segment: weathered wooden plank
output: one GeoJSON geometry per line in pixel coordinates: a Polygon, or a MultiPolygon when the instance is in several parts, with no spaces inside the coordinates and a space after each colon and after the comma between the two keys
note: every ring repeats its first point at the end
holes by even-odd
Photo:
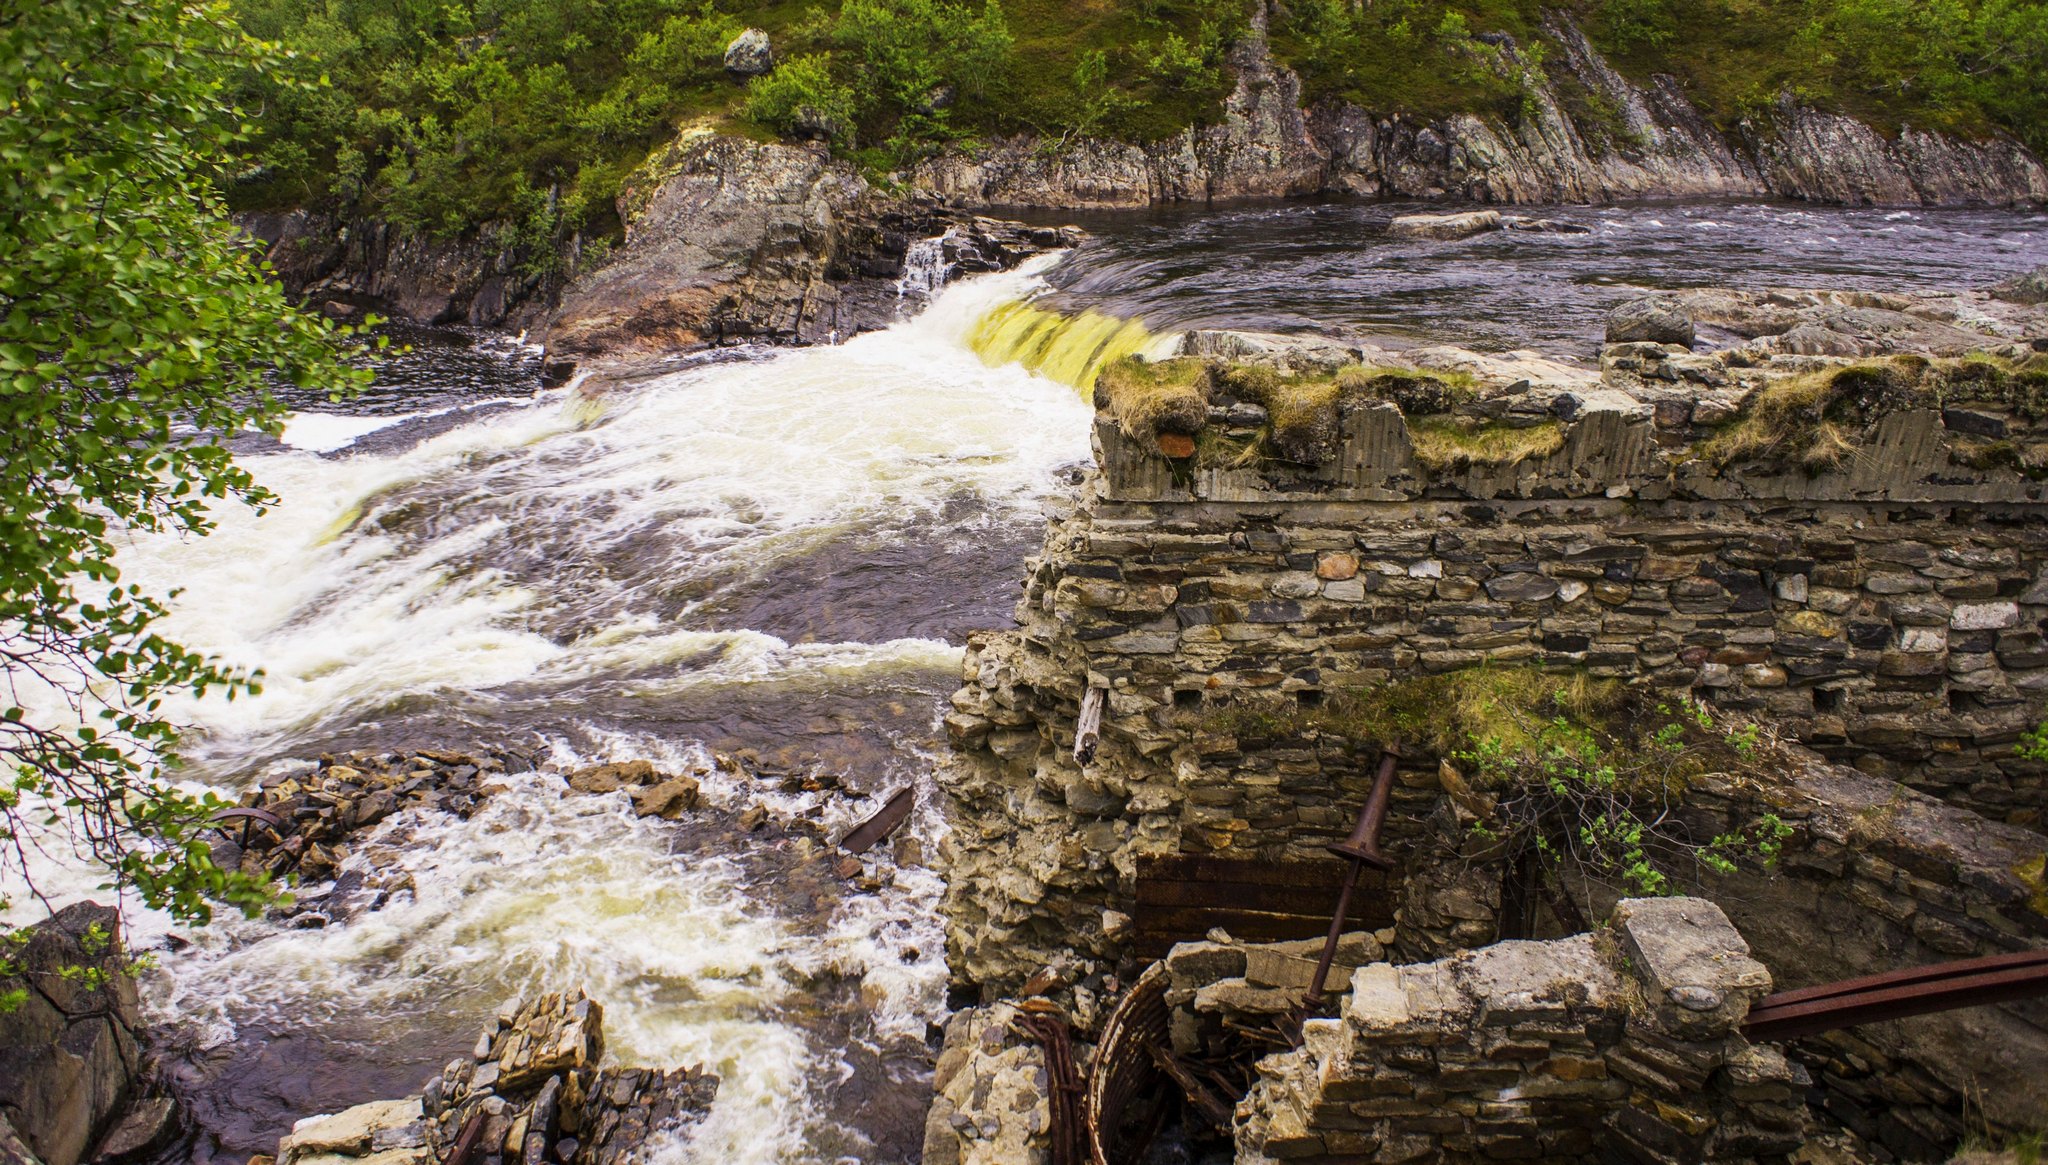
{"type": "MultiPolygon", "coordinates": [[[[1220,908],[1149,908],[1134,916],[1134,923],[1141,934],[1177,936],[1182,940],[1198,939],[1214,927],[1221,927],[1239,938],[1267,941],[1320,936],[1327,932],[1329,916],[1220,908]]],[[[1349,919],[1351,929],[1377,929],[1393,924],[1390,903],[1355,903],[1349,919]]]]}
{"type": "Polygon", "coordinates": [[[1219,881],[1281,886],[1340,886],[1349,864],[1336,860],[1274,862],[1203,855],[1175,854],[1140,857],[1137,864],[1137,878],[1141,883],[1148,880],[1191,881],[1219,881]]]}
{"type": "MultiPolygon", "coordinates": [[[[1326,919],[1335,906],[1341,888],[1336,886],[1278,886],[1231,882],[1187,882],[1156,880],[1139,880],[1134,901],[1140,907],[1191,907],[1236,908],[1285,913],[1320,915],[1326,919]]],[[[1361,877],[1354,899],[1386,895],[1386,883],[1376,872],[1368,871],[1369,877],[1361,877]]]]}

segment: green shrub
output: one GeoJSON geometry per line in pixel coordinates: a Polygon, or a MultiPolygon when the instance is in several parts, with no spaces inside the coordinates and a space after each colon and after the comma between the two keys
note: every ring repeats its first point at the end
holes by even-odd
{"type": "Polygon", "coordinates": [[[750,81],[743,115],[757,124],[781,134],[824,137],[844,146],[852,143],[855,100],[852,90],[833,79],[828,56],[804,55],[782,63],[772,72],[750,81]]]}
{"type": "Polygon", "coordinates": [[[1599,20],[1609,42],[1626,49],[1642,46],[1662,48],[1670,44],[1677,34],[1676,22],[1666,0],[1602,0],[1599,9],[1599,20]]]}

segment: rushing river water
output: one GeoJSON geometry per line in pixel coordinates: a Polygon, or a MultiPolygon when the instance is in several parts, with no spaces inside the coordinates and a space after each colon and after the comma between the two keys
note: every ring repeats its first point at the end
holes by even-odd
{"type": "MultiPolygon", "coordinates": [[[[830,349],[728,353],[662,376],[598,390],[539,388],[537,353],[513,341],[422,333],[370,396],[340,406],[308,400],[285,437],[243,442],[248,465],[284,502],[262,518],[230,508],[208,539],[140,539],[123,552],[127,579],[182,593],[165,631],[268,675],[260,697],[184,703],[195,779],[237,789],[274,764],[350,747],[533,745],[561,766],[643,756],[679,768],[715,749],[752,748],[771,769],[832,772],[861,795],[915,783],[922,795],[910,828],[929,842],[939,830],[927,775],[942,741],[935,727],[969,628],[1007,625],[1021,559],[1038,545],[1046,498],[1069,487],[1088,452],[1089,411],[1074,390],[1013,362],[1079,376],[1111,352],[1156,348],[1185,326],[1332,327],[1377,336],[1591,356],[1605,310],[1636,287],[1715,284],[1962,288],[2043,262],[2042,217],[1988,212],[1851,211],[1723,204],[1544,211],[1590,228],[1583,234],[1496,234],[1450,244],[1387,240],[1385,206],[1326,204],[1094,221],[1097,237],[1063,260],[950,286],[929,299],[913,280],[902,324],[830,349]]],[[[936,873],[911,867],[878,893],[850,892],[807,841],[756,842],[725,827],[716,807],[769,799],[842,830],[878,802],[707,781],[712,810],[682,824],[635,820],[619,798],[562,797],[559,776],[524,774],[473,818],[402,814],[372,838],[411,870],[417,892],[323,930],[233,920],[184,937],[147,992],[206,1134],[199,1154],[233,1162],[269,1148],[295,1117],[416,1090],[509,994],[585,986],[606,1005],[611,1052],[628,1063],[704,1063],[725,1079],[710,1118],[659,1153],[673,1163],[914,1161],[929,1078],[929,1025],[943,1018],[945,973],[936,873]]],[[[145,946],[167,930],[144,916],[137,932],[145,946]]]]}

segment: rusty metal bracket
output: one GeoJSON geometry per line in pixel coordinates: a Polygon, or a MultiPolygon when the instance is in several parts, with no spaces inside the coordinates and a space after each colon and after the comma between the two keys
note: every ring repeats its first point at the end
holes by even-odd
{"type": "Polygon", "coordinates": [[[1012,1025],[1021,1033],[1037,1041],[1044,1051],[1049,1087],[1051,1165],[1082,1165],[1087,1157],[1087,1139],[1082,1108],[1083,1087],[1075,1065],[1070,1028],[1056,1006],[1042,999],[1028,999],[1019,1007],[1023,1013],[1012,1025]]]}
{"type": "Polygon", "coordinates": [[[235,807],[222,810],[212,815],[208,820],[222,836],[228,835],[230,824],[240,822],[239,836],[234,838],[237,845],[246,850],[251,839],[252,831],[259,825],[268,828],[279,843],[289,831],[287,824],[283,819],[267,810],[253,807],[235,807]]]}
{"type": "Polygon", "coordinates": [[[1148,1051],[1156,1066],[1175,1082],[1197,1113],[1217,1131],[1227,1133],[1232,1127],[1232,1106],[1221,1100],[1195,1077],[1192,1071],[1169,1048],[1156,1044],[1150,1044],[1148,1051]]]}
{"type": "Polygon", "coordinates": [[[1374,783],[1352,833],[1346,840],[1326,847],[1332,854],[1349,860],[1351,865],[1339,896],[1321,956],[1303,1000],[1304,1017],[1321,1009],[1326,1001],[1324,992],[1328,973],[1350,912],[1351,899],[1362,870],[1369,865],[1382,870],[1392,869],[1394,863],[1381,852],[1379,844],[1391,795],[1391,787],[1400,754],[1398,744],[1383,747],[1374,783]]]}
{"type": "Polygon", "coordinates": [[[838,843],[840,848],[852,854],[864,853],[899,827],[914,807],[914,788],[907,786],[893,794],[877,812],[848,832],[838,843]]]}
{"type": "Polygon", "coordinates": [[[470,1113],[461,1127],[455,1142],[448,1155],[442,1165],[470,1165],[478,1159],[481,1139],[487,1123],[487,1117],[480,1103],[470,1113]]]}
{"type": "Polygon", "coordinates": [[[1910,968],[1766,996],[1751,1010],[1743,1025],[1743,1034],[1752,1041],[1780,1041],[1866,1023],[1885,1021],[1967,1007],[2048,995],[2048,950],[2035,950],[1910,968]]]}

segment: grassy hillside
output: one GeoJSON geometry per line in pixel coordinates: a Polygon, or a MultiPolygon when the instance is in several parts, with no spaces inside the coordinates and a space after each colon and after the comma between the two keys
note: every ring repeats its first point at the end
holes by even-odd
{"type": "MultiPolygon", "coordinates": [[[[881,177],[932,151],[987,135],[1031,131],[1052,139],[1090,134],[1151,141],[1218,117],[1230,81],[1224,55],[1247,24],[1246,0],[366,0],[232,0],[247,29],[297,52],[293,74],[240,96],[261,134],[233,196],[239,206],[322,205],[376,213],[439,235],[509,217],[534,241],[613,230],[611,203],[623,176],[684,119],[708,118],[742,133],[825,137],[881,177]],[[749,25],[771,33],[780,68],[748,85],[724,73],[724,46],[749,25]]],[[[1892,127],[1907,124],[1975,133],[2001,128],[2048,147],[2048,4],[2040,0],[1397,0],[1284,0],[1271,15],[1275,54],[1302,74],[1310,99],[1343,99],[1383,113],[1519,115],[1528,87],[1555,58],[1541,34],[1543,7],[1564,8],[1626,73],[1675,73],[1712,118],[1731,125],[1785,92],[1892,127]]]]}

